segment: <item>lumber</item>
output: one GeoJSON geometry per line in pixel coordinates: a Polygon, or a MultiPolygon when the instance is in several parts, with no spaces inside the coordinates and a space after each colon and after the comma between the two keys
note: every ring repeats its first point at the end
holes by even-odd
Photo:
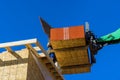
{"type": "Polygon", "coordinates": [[[23,45],[28,44],[32,44],[37,42],[37,41],[36,37],[35,39],[31,39],[18,41],[10,42],[2,43],[0,44],[0,48],[10,47],[15,46],[23,45]]]}

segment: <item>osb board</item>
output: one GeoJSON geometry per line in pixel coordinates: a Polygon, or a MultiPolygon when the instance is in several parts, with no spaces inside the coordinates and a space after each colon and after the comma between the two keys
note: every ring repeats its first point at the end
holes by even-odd
{"type": "Polygon", "coordinates": [[[79,48],[72,48],[66,49],[54,50],[57,60],[60,66],[60,67],[67,66],[77,65],[84,64],[89,64],[90,63],[89,59],[88,52],[87,48],[83,48],[77,47],[79,48]]]}
{"type": "Polygon", "coordinates": [[[70,66],[63,68],[65,67],[61,68],[62,74],[71,74],[84,73],[92,71],[91,70],[91,65],[87,64],[89,65],[82,65],[70,66]]]}
{"type": "Polygon", "coordinates": [[[85,34],[84,27],[83,25],[79,26],[75,26],[60,28],[54,28],[50,29],[50,40],[61,40],[72,39],[81,38],[85,38],[85,34]]]}
{"type": "MultiPolygon", "coordinates": [[[[11,53],[6,51],[7,52],[0,53],[0,80],[56,80],[56,77],[57,76],[52,75],[52,73],[50,73],[48,67],[40,60],[41,58],[36,58],[37,59],[38,59],[38,63],[40,63],[42,64],[38,65],[35,59],[35,58],[35,55],[33,59],[33,56],[29,50],[25,49],[22,50],[14,52],[11,53]],[[40,68],[41,66],[41,70],[40,68]]],[[[57,80],[62,79],[62,80],[64,79],[61,78],[57,79],[57,80]]]]}
{"type": "Polygon", "coordinates": [[[77,38],[79,39],[75,39],[63,40],[56,40],[58,41],[51,40],[50,42],[53,48],[53,49],[57,49],[68,48],[82,46],[86,46],[86,42],[85,38],[77,38]]]}
{"type": "Polygon", "coordinates": [[[28,61],[29,59],[28,66],[27,79],[25,80],[44,80],[43,76],[40,70],[39,69],[39,68],[34,59],[32,55],[30,53],[29,57],[28,61]]]}
{"type": "Polygon", "coordinates": [[[0,54],[0,80],[26,80],[27,76],[26,77],[27,73],[27,68],[28,62],[27,64],[28,60],[27,57],[28,59],[28,52],[25,50],[22,51],[19,51],[14,53],[4,52],[0,54]]]}

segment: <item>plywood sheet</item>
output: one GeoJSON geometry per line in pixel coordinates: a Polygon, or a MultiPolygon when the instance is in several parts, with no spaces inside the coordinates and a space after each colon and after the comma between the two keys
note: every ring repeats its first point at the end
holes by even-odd
{"type": "Polygon", "coordinates": [[[27,76],[27,74],[28,58],[27,60],[28,56],[28,54],[27,50],[22,50],[22,51],[10,53],[11,52],[5,52],[0,54],[0,61],[1,59],[0,66],[0,80],[26,80],[27,78],[26,74],[27,76]]]}
{"type": "Polygon", "coordinates": [[[81,38],[85,38],[84,26],[82,25],[80,26],[74,26],[70,27],[58,28],[52,28],[50,31],[50,40],[61,40],[72,39],[81,38]]]}
{"type": "Polygon", "coordinates": [[[71,74],[84,73],[92,71],[91,70],[91,65],[78,65],[74,66],[70,66],[61,68],[62,72],[62,74],[71,74]]]}
{"type": "Polygon", "coordinates": [[[65,40],[51,41],[50,42],[54,50],[55,49],[59,49],[68,48],[82,46],[86,46],[86,42],[85,38],[79,38],[77,39],[73,39],[65,40]]]}
{"type": "Polygon", "coordinates": [[[50,37],[50,42],[53,48],[54,49],[67,48],[81,46],[85,46],[86,44],[85,35],[84,26],[82,25],[80,26],[67,27],[63,28],[55,28],[51,29],[50,34],[51,32],[50,37]]]}
{"type": "Polygon", "coordinates": [[[82,49],[79,47],[75,48],[63,49],[58,50],[54,50],[55,52],[56,57],[58,62],[60,66],[60,67],[67,66],[77,65],[84,64],[90,64],[88,53],[88,51],[85,47],[85,49],[82,48],[82,49]]]}

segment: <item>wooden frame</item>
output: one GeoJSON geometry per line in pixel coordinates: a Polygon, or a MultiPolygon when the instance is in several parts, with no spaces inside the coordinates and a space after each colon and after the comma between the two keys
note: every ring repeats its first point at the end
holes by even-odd
{"type": "MultiPolygon", "coordinates": [[[[41,66],[46,64],[42,64],[41,65],[41,61],[43,63],[42,60],[38,60],[42,58],[38,53],[37,51],[39,51],[40,49],[45,56],[43,56],[47,58],[45,59],[50,62],[49,63],[52,67],[52,69],[53,67],[55,71],[57,75],[58,76],[52,75],[57,78],[58,77],[60,78],[58,80],[64,80],[63,76],[62,75],[57,68],[53,62],[50,58],[46,51],[44,50],[36,38],[35,39],[31,39],[18,41],[10,42],[2,43],[0,44],[0,48],[5,48],[7,51],[13,53],[11,52],[15,52],[9,47],[18,46],[24,45],[29,51],[31,51],[33,56],[35,60],[37,65],[38,65],[39,69],[40,67],[45,68],[41,66]],[[37,46],[35,47],[34,47],[30,44],[34,44],[37,46]]],[[[43,75],[45,78],[46,76],[46,74],[44,74],[45,73],[44,70],[45,69],[41,70],[43,71],[43,75]]],[[[49,75],[50,75],[54,74],[48,71],[47,75],[48,74],[49,75]]],[[[44,79],[47,80],[46,78],[44,79]]],[[[56,80],[58,79],[54,79],[56,80]]]]}

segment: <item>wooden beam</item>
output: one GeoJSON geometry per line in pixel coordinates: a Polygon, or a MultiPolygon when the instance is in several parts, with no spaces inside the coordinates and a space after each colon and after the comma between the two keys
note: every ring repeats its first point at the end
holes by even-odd
{"type": "MultiPolygon", "coordinates": [[[[63,76],[61,74],[53,62],[50,58],[46,51],[44,50],[38,41],[36,42],[36,46],[40,48],[43,53],[44,53],[46,57],[50,62],[51,64],[61,77],[62,80],[64,80],[63,76]]],[[[36,57],[40,58],[40,56],[37,52],[30,44],[26,44],[26,47],[33,52],[33,53],[36,57]]]]}
{"type": "Polygon", "coordinates": [[[26,46],[29,50],[33,57],[36,63],[39,68],[39,70],[40,70],[42,74],[45,79],[43,80],[55,80],[55,77],[52,77],[51,73],[50,73],[45,65],[42,61],[43,60],[39,59],[39,55],[35,49],[29,44],[26,44],[26,46]]]}
{"type": "Polygon", "coordinates": [[[46,80],[50,79],[48,80],[52,80],[55,79],[51,76],[50,72],[47,72],[47,68],[45,68],[45,65],[44,67],[40,60],[38,60],[38,59],[32,52],[32,55],[35,61],[43,75],[44,79],[46,80]]]}
{"type": "Polygon", "coordinates": [[[39,51],[42,50],[38,47],[32,47],[37,51],[39,51]]]}
{"type": "Polygon", "coordinates": [[[40,48],[43,53],[47,56],[49,56],[47,53],[43,48],[39,42],[37,40],[36,45],[36,46],[40,48]]]}
{"type": "Polygon", "coordinates": [[[4,48],[9,47],[22,45],[28,44],[32,44],[37,42],[37,41],[36,37],[35,39],[31,39],[18,41],[12,42],[2,43],[0,44],[0,48],[4,48]]]}
{"type": "Polygon", "coordinates": [[[54,68],[58,73],[61,77],[62,80],[64,80],[63,75],[62,77],[61,73],[57,68],[51,59],[48,54],[42,47],[38,41],[37,41],[36,45],[38,46],[45,55],[50,62],[53,66],[54,68]]]}
{"type": "Polygon", "coordinates": [[[50,62],[46,57],[41,57],[43,58],[39,58],[46,64],[47,63],[51,63],[50,62]]]}
{"type": "Polygon", "coordinates": [[[9,52],[15,52],[9,47],[4,48],[9,52]]]}
{"type": "Polygon", "coordinates": [[[33,52],[36,57],[40,57],[36,50],[29,44],[24,45],[30,50],[33,52]]]}

